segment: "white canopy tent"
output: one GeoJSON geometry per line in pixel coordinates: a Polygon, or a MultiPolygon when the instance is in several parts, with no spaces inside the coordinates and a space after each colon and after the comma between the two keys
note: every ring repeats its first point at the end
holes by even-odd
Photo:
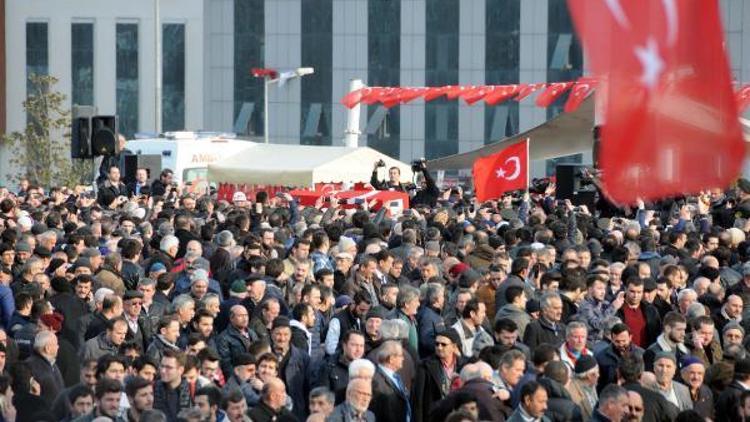
{"type": "Polygon", "coordinates": [[[310,187],[317,183],[346,183],[369,182],[374,164],[378,160],[382,159],[386,164],[385,170],[381,170],[380,177],[387,178],[387,169],[394,166],[400,168],[402,181],[412,179],[411,166],[368,147],[315,146],[280,144],[255,144],[235,155],[209,165],[208,170],[208,179],[213,182],[239,183],[255,185],[277,185],[303,187],[310,187]]]}

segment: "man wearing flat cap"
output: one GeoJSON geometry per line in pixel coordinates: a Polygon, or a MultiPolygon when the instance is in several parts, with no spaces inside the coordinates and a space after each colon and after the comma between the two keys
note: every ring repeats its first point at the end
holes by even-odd
{"type": "Polygon", "coordinates": [[[706,368],[702,360],[694,356],[687,356],[682,360],[681,371],[681,375],[684,382],[690,392],[691,399],[693,403],[693,409],[705,419],[714,419],[714,400],[712,390],[704,383],[706,368]]]}
{"type": "Polygon", "coordinates": [[[465,361],[461,355],[461,337],[455,329],[451,328],[437,332],[434,342],[435,346],[435,353],[422,360],[418,365],[414,384],[412,390],[412,400],[414,404],[414,422],[420,422],[428,420],[430,407],[447,396],[454,378],[457,377],[465,361]]]}
{"type": "Polygon", "coordinates": [[[299,420],[305,420],[307,416],[307,400],[309,391],[308,374],[310,364],[309,357],[305,352],[295,347],[291,343],[291,338],[292,334],[289,317],[279,316],[274,319],[271,330],[272,350],[279,358],[279,366],[278,375],[285,383],[287,387],[287,392],[293,403],[292,411],[299,420]]]}
{"type": "Polygon", "coordinates": [[[693,405],[688,388],[682,384],[673,381],[677,368],[677,362],[673,353],[665,351],[655,353],[653,366],[656,380],[654,387],[666,400],[676,406],[680,411],[692,409],[693,405]]]}

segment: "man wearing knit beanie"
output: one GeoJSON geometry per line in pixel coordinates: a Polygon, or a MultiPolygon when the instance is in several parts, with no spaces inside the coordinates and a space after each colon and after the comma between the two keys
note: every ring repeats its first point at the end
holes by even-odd
{"type": "Polygon", "coordinates": [[[576,362],[574,369],[573,378],[568,389],[572,401],[580,407],[584,421],[590,419],[596,406],[598,399],[596,388],[599,378],[599,368],[596,359],[589,355],[582,355],[576,362]]]}

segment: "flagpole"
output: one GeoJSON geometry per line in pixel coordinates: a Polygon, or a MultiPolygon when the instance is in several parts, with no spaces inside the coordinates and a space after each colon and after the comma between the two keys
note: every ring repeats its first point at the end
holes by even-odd
{"type": "Polygon", "coordinates": [[[525,143],[526,141],[526,159],[527,167],[526,165],[527,186],[526,190],[527,194],[530,194],[530,181],[531,183],[530,174],[531,163],[530,154],[530,138],[527,137],[525,143]]]}

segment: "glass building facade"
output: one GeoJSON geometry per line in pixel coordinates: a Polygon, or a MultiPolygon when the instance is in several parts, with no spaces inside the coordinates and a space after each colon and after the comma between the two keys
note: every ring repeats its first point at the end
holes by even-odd
{"type": "MultiPolygon", "coordinates": [[[[549,0],[548,18],[547,69],[547,82],[574,81],[583,75],[583,52],[580,41],[575,33],[573,25],[567,6],[566,0],[549,0]]],[[[547,109],[547,117],[551,118],[562,112],[569,93],[565,93],[547,109]]]]}
{"type": "Polygon", "coordinates": [[[162,132],[181,130],[185,129],[185,24],[164,24],[162,42],[162,79],[163,83],[162,100],[162,132]]]}
{"type": "Polygon", "coordinates": [[[116,112],[118,116],[119,132],[128,139],[132,139],[134,134],[138,131],[139,96],[138,51],[139,27],[137,23],[117,23],[116,28],[116,112]]]}
{"type": "Polygon", "coordinates": [[[236,133],[258,136],[263,136],[263,114],[264,92],[263,88],[264,80],[260,78],[255,78],[250,75],[250,70],[255,67],[263,69],[265,60],[265,0],[234,0],[234,90],[233,94],[234,108],[234,129],[236,133]]]}
{"type": "Polygon", "coordinates": [[[333,17],[333,0],[301,0],[301,67],[314,67],[314,74],[305,76],[301,80],[300,143],[306,145],[332,145],[331,131],[332,119],[332,75],[333,33],[332,29],[333,17]]]}
{"type": "MultiPolygon", "coordinates": [[[[454,85],[458,83],[459,77],[459,24],[460,0],[427,0],[426,5],[425,86],[432,86],[454,85]]],[[[458,149],[458,101],[442,98],[425,103],[425,158],[430,159],[457,153],[458,149]]]]}
{"type": "Polygon", "coordinates": [[[27,95],[31,93],[33,88],[29,80],[29,76],[33,74],[42,75],[49,75],[49,69],[48,46],[49,45],[48,34],[48,24],[45,22],[26,22],[26,65],[27,95]]]}
{"type": "MultiPolygon", "coordinates": [[[[368,66],[367,85],[372,86],[400,86],[401,56],[401,0],[368,0],[368,66]]],[[[388,109],[382,106],[368,106],[366,134],[368,146],[397,159],[400,151],[400,107],[395,107],[388,109]]]]}
{"type": "Polygon", "coordinates": [[[71,53],[72,51],[71,63],[72,93],[71,92],[72,104],[81,105],[94,105],[94,23],[73,23],[71,26],[71,53]]]}
{"type": "MultiPolygon", "coordinates": [[[[520,50],[520,24],[521,0],[486,0],[486,30],[485,61],[486,65],[485,78],[486,84],[491,85],[517,84],[519,80],[520,50]]],[[[486,144],[492,143],[517,133],[519,126],[519,103],[515,101],[507,101],[499,105],[493,106],[485,106],[485,118],[484,139],[486,144]]]]}

